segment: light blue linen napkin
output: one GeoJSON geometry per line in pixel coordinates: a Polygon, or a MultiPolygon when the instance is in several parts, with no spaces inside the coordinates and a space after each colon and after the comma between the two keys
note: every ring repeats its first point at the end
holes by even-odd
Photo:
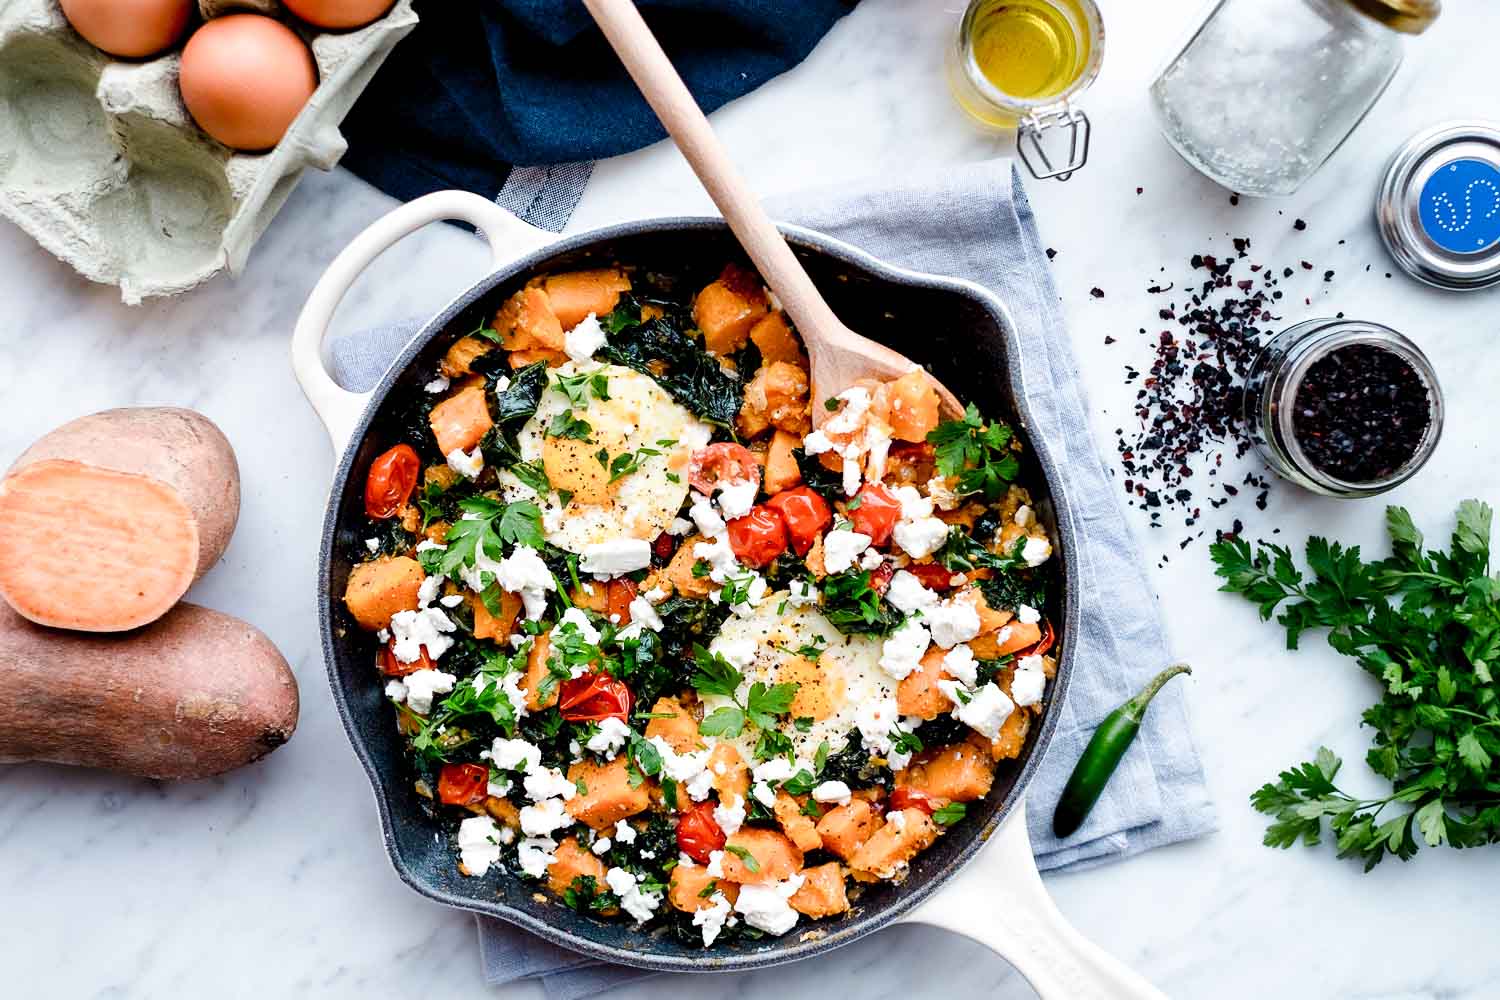
{"type": "MultiPolygon", "coordinates": [[[[1080,582],[1081,617],[1078,632],[1065,638],[1075,647],[1075,668],[1055,737],[1028,792],[1030,835],[1042,870],[1076,870],[1198,836],[1215,829],[1214,814],[1190,728],[1186,699],[1190,684],[1169,684],[1155,700],[1138,738],[1081,830],[1061,842],[1050,831],[1050,816],[1063,785],[1097,724],[1170,660],[1168,640],[1116,493],[1091,433],[1088,411],[1050,268],[1018,175],[1009,160],[996,160],[914,177],[805,193],[771,202],[771,214],[850,242],[892,263],[920,271],[973,280],[1000,295],[1019,327],[1021,376],[1033,421],[1030,434],[1046,438],[1053,449],[1078,530],[1079,548],[1073,569],[1080,582]]],[[[478,919],[485,975],[492,985],[539,978],[551,1000],[577,1000],[653,973],[594,962],[495,920],[478,919]]],[[[410,334],[415,324],[369,332],[334,343],[335,375],[352,389],[373,385],[410,334]]]]}

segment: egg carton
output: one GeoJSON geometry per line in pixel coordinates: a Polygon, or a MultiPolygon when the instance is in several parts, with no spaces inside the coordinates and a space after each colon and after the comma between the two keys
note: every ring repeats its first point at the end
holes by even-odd
{"type": "MultiPolygon", "coordinates": [[[[225,269],[238,274],[252,248],[309,165],[331,170],[348,147],[338,126],[395,44],[418,23],[411,0],[398,0],[382,19],[349,33],[316,33],[297,23],[292,26],[309,42],[321,76],[317,90],[274,150],[259,154],[240,153],[213,140],[194,125],[178,90],[179,51],[144,61],[119,61],[93,47],[70,28],[56,0],[0,0],[0,213],[90,280],[119,286],[125,304],[188,291],[225,269]]],[[[279,12],[274,0],[203,0],[203,12],[209,16],[239,9],[279,12]]]]}

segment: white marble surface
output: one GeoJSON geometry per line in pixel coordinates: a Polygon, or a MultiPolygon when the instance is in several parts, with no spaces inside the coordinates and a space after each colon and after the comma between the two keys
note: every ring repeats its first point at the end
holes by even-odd
{"type": "MultiPolygon", "coordinates": [[[[112,406],[163,402],[197,407],[219,422],[236,446],[246,480],[243,519],[226,559],[190,596],[258,623],[286,652],[302,683],[302,721],[295,740],[263,763],[217,780],[173,787],[42,765],[0,768],[0,962],[7,996],[82,997],[484,995],[471,918],[416,897],[393,877],[380,846],[372,799],[331,707],[317,645],[312,579],[332,451],[288,371],[287,336],[303,298],[334,252],[390,204],[347,173],[307,178],[236,281],[220,280],[188,297],[125,310],[113,290],[85,283],[10,227],[0,228],[0,462],[64,418],[112,406]]],[[[1201,548],[1153,572],[1179,653],[1199,666],[1193,694],[1197,731],[1223,826],[1214,837],[1049,883],[1061,908],[1084,931],[1177,997],[1480,998],[1500,992],[1500,955],[1490,943],[1500,851],[1431,851],[1366,875],[1322,851],[1274,852],[1259,845],[1262,822],[1245,800],[1255,786],[1323,741],[1347,756],[1350,784],[1375,787],[1360,762],[1367,741],[1355,721],[1374,690],[1355,667],[1314,644],[1294,657],[1244,603],[1217,595],[1201,548]]],[[[1500,32],[1500,9],[1454,2],[1435,31],[1418,41],[1392,90],[1334,162],[1295,199],[1237,206],[1179,162],[1157,135],[1147,112],[1146,83],[1198,6],[1193,0],[1110,0],[1105,68],[1086,105],[1097,126],[1095,162],[1068,185],[1032,185],[1102,434],[1130,416],[1120,365],[1147,361],[1132,334],[1160,305],[1143,293],[1163,263],[1176,272],[1191,252],[1249,234],[1261,259],[1308,259],[1339,272],[1332,284],[1310,281],[1312,306],[1286,305],[1286,322],[1342,310],[1405,329],[1427,349],[1448,389],[1449,432],[1430,468],[1395,496],[1442,535],[1455,500],[1469,495],[1500,499],[1491,435],[1500,291],[1464,296],[1428,291],[1390,269],[1371,224],[1372,193],[1385,158],[1412,131],[1445,118],[1495,114],[1495,66],[1482,40],[1500,32]]],[[[955,18],[938,0],[866,0],[801,67],[715,116],[724,139],[762,193],[996,156],[1006,144],[970,130],[947,100],[938,66],[955,18]]],[[[1019,977],[975,945],[925,929],[895,929],[810,965],[733,978],[659,980],[627,996],[772,997],[854,989],[869,997],[1031,995],[1019,977]]],[[[346,304],[338,324],[346,329],[430,311],[484,268],[478,241],[448,228],[431,228],[387,255],[346,304]]],[[[704,210],[708,204],[671,148],[659,146],[600,166],[572,228],[646,215],[704,210]]],[[[1323,502],[1283,487],[1253,525],[1379,544],[1382,505],[1323,502]]],[[[1142,533],[1147,552],[1174,551],[1178,533],[1142,533]]]]}

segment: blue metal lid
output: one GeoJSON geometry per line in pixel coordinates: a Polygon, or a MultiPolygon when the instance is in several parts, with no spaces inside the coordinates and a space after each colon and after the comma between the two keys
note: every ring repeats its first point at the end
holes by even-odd
{"type": "Polygon", "coordinates": [[[1500,282],[1500,127],[1482,122],[1447,123],[1417,135],[1399,150],[1389,166],[1381,188],[1377,210],[1380,231],[1389,251],[1401,267],[1422,281],[1440,287],[1459,290],[1479,289],[1500,282]]]}

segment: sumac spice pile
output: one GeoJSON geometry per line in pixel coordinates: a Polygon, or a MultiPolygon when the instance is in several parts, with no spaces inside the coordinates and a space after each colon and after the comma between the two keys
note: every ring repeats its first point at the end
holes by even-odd
{"type": "Polygon", "coordinates": [[[1297,440],[1310,461],[1324,472],[1347,482],[1369,482],[1390,477],[1414,455],[1431,420],[1431,406],[1427,388],[1412,366],[1400,355],[1373,345],[1357,344],[1338,348],[1312,365],[1296,389],[1292,423],[1297,440]]]}

